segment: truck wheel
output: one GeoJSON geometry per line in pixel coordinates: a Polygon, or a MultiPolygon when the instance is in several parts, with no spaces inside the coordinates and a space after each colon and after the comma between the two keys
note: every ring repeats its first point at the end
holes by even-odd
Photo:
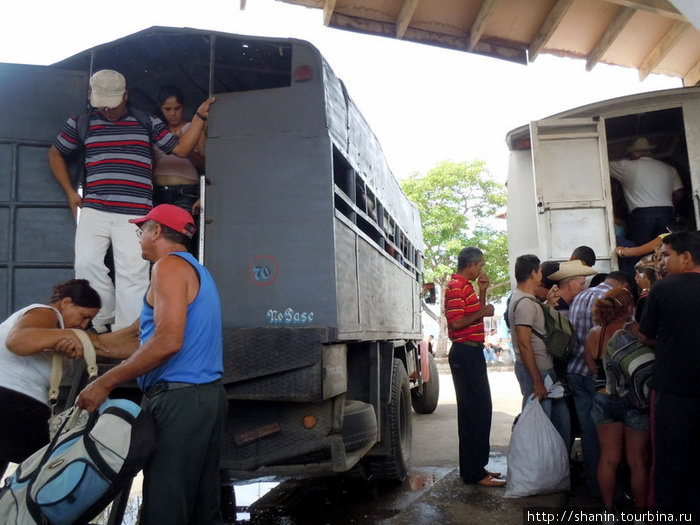
{"type": "Polygon", "coordinates": [[[384,407],[384,419],[390,443],[390,455],[373,459],[370,465],[372,476],[376,478],[403,481],[406,475],[411,454],[412,440],[412,419],[410,388],[408,376],[402,361],[394,358],[393,365],[390,403],[384,407]]]}
{"type": "Polygon", "coordinates": [[[420,395],[417,388],[411,389],[412,406],[416,413],[423,414],[430,414],[434,412],[438,404],[439,396],[439,373],[433,355],[429,355],[429,374],[430,380],[422,385],[424,391],[420,395]]]}

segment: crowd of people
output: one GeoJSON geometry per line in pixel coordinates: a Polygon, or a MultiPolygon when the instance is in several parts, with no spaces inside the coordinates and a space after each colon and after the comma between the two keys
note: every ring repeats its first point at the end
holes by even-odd
{"type": "MultiPolygon", "coordinates": [[[[537,256],[527,253],[516,258],[514,268],[516,287],[508,301],[507,316],[515,353],[514,369],[523,397],[523,407],[532,396],[539,398],[543,408],[570,451],[574,443],[574,429],[579,428],[588,493],[611,511],[630,496],[636,509],[655,509],[659,511],[690,511],[699,516],[698,482],[693,478],[700,468],[700,454],[696,446],[700,433],[700,391],[696,383],[700,367],[700,325],[695,318],[700,308],[700,233],[683,231],[662,236],[655,260],[640,260],[635,266],[634,280],[622,270],[601,274],[594,269],[595,255],[589,247],[578,247],[567,262],[541,262],[537,256]],[[650,382],[651,392],[645,402],[631,405],[623,394],[628,387],[610,364],[615,349],[612,339],[623,330],[638,344],[651,347],[655,359],[650,382]],[[540,334],[546,333],[542,301],[566,315],[577,335],[577,345],[567,362],[554,360],[540,334]],[[557,382],[564,387],[565,397],[550,395],[557,382]]],[[[466,248],[460,255],[458,269],[445,293],[445,308],[451,344],[449,359],[457,396],[460,449],[460,472],[465,482],[502,487],[501,480],[486,471],[491,400],[484,374],[482,351],[485,339],[483,320],[492,313],[493,306],[486,304],[484,258],[476,248],[466,248]],[[473,288],[472,279],[478,283],[478,292],[473,288]]]]}
{"type": "Polygon", "coordinates": [[[95,411],[116,386],[135,379],[144,394],[144,404],[155,420],[158,446],[145,467],[141,523],[223,523],[219,502],[219,444],[228,400],[221,382],[223,363],[220,299],[213,278],[189,251],[198,229],[193,215],[199,210],[199,178],[204,166],[204,135],[212,97],[199,105],[191,122],[183,120],[183,96],[175,86],[164,86],[158,95],[160,117],[130,108],[125,77],[114,70],[99,70],[89,80],[90,113],[70,116],[48,152],[50,170],[66,194],[71,210],[78,220],[75,241],[75,279],[56,286],[47,304],[37,303],[20,309],[0,325],[0,413],[8,423],[0,432],[0,473],[9,462],[18,463],[49,442],[48,418],[50,413],[48,394],[53,354],[72,359],[83,358],[83,342],[71,329],[86,330],[98,355],[121,359],[120,363],[85,386],[75,402],[82,410],[95,411]],[[69,160],[80,155],[83,171],[81,194],[69,174],[69,160]],[[113,254],[113,267],[109,269],[104,260],[110,247],[113,254]]]}

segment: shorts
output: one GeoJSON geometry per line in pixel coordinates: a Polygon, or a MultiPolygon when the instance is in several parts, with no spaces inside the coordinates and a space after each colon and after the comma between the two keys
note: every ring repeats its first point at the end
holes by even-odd
{"type": "Polygon", "coordinates": [[[628,408],[618,396],[600,393],[599,392],[594,395],[591,413],[591,418],[596,426],[604,424],[620,422],[631,429],[641,431],[648,431],[650,427],[649,413],[648,409],[628,408]]]}

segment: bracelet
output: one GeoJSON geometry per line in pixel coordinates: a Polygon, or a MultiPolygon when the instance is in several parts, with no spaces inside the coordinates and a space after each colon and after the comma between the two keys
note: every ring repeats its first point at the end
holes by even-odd
{"type": "Polygon", "coordinates": [[[207,117],[203,115],[199,112],[198,111],[194,114],[201,119],[206,122],[208,119],[207,117]]]}

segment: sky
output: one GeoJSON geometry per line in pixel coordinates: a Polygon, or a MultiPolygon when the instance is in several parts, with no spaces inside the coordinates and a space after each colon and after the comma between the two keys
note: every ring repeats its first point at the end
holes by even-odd
{"type": "Polygon", "coordinates": [[[298,38],[309,41],[317,47],[346,86],[380,141],[390,167],[399,179],[416,172],[425,173],[443,159],[457,162],[483,159],[494,178],[502,183],[506,181],[508,153],[504,138],[507,132],[528,122],[589,103],[627,94],[681,87],[680,79],[654,75],[639,83],[637,70],[598,64],[591,73],[585,71],[585,61],[540,55],[534,63],[526,66],[466,53],[323,27],[322,11],[270,0],[247,0],[245,11],[239,10],[240,0],[213,0],[157,2],[122,0],[117,4],[80,0],[61,3],[38,0],[31,2],[12,2],[12,8],[5,7],[0,25],[0,62],[9,62],[47,65],[89,48],[155,25],[204,29],[251,35],[298,38]]]}

